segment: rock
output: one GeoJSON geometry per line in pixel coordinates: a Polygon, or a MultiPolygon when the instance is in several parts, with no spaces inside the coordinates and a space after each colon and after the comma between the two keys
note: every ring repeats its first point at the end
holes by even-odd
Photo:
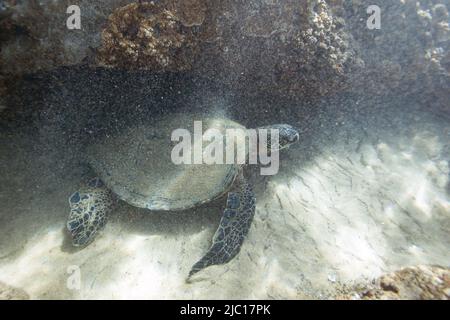
{"type": "Polygon", "coordinates": [[[206,0],[186,0],[182,1],[173,0],[169,1],[167,6],[170,11],[171,9],[180,20],[183,25],[187,27],[197,26],[201,26],[205,20],[207,12],[206,0]]]}
{"type": "Polygon", "coordinates": [[[207,13],[204,0],[175,0],[157,1],[157,4],[145,2],[138,5],[138,1],[124,0],[99,1],[83,0],[76,2],[80,9],[81,23],[81,30],[69,30],[64,23],[69,16],[66,10],[73,2],[48,0],[36,1],[23,1],[7,0],[1,2],[0,13],[0,66],[1,74],[14,76],[49,70],[59,67],[84,63],[86,59],[90,61],[95,54],[95,49],[100,48],[103,54],[98,57],[98,63],[116,66],[117,60],[124,59],[121,65],[127,65],[131,61],[131,67],[147,69],[158,68],[167,64],[176,69],[188,66],[191,62],[190,52],[196,50],[194,31],[204,22],[207,13]],[[138,53],[143,55],[137,63],[135,60],[138,53]],[[130,41],[133,31],[137,33],[135,39],[130,41]],[[150,62],[146,64],[141,61],[150,58],[150,62]],[[158,23],[158,31],[153,29],[158,23]],[[133,41],[142,41],[143,43],[133,43],[133,41]],[[119,48],[111,48],[117,44],[119,48]],[[111,57],[105,56],[111,53],[111,57]],[[141,10],[137,11],[138,6],[141,10]]]}
{"type": "Polygon", "coordinates": [[[0,282],[0,300],[27,300],[31,298],[29,296],[24,290],[15,288],[6,284],[2,282],[0,282]]]}
{"type": "Polygon", "coordinates": [[[450,268],[446,267],[432,266],[416,266],[401,269],[395,272],[384,275],[380,277],[370,284],[360,285],[355,289],[349,291],[343,295],[338,296],[339,299],[353,299],[376,300],[446,300],[450,299],[450,268]]]}
{"type": "Polygon", "coordinates": [[[7,0],[2,2],[7,13],[0,20],[0,28],[3,35],[0,39],[1,43],[0,58],[0,69],[2,74],[15,75],[20,75],[49,70],[54,68],[82,63],[83,59],[90,54],[91,49],[100,46],[101,26],[106,20],[109,13],[126,1],[122,0],[113,0],[99,4],[94,1],[81,0],[77,2],[81,12],[81,30],[69,30],[66,26],[66,19],[70,16],[66,12],[69,5],[74,4],[70,1],[55,1],[51,0],[33,1],[23,1],[7,0]]]}
{"type": "Polygon", "coordinates": [[[202,55],[198,68],[202,74],[219,79],[238,89],[244,88],[247,93],[260,93],[267,92],[301,98],[322,96],[336,92],[346,87],[348,76],[353,68],[357,67],[357,60],[347,33],[342,28],[344,21],[334,16],[324,0],[311,0],[300,2],[293,0],[272,0],[270,1],[212,1],[211,9],[213,34],[208,40],[210,44],[202,55]]]}
{"type": "Polygon", "coordinates": [[[388,3],[378,3],[381,10],[381,30],[369,30],[366,26],[368,15],[365,10],[375,1],[367,0],[362,0],[344,5],[339,4],[332,7],[334,12],[345,19],[349,31],[357,46],[357,51],[360,57],[364,62],[365,67],[353,75],[352,87],[354,91],[359,91],[370,94],[381,94],[391,91],[396,90],[402,93],[419,93],[430,100],[435,100],[434,95],[441,95],[443,100],[450,98],[447,88],[450,78],[450,69],[447,63],[447,57],[450,47],[450,33],[448,17],[448,8],[441,0],[428,0],[418,2],[414,0],[395,0],[388,3]]]}
{"type": "Polygon", "coordinates": [[[8,89],[5,77],[0,75],[0,111],[1,113],[3,109],[6,109],[6,101],[5,96],[7,95],[8,89]]]}
{"type": "Polygon", "coordinates": [[[201,25],[204,18],[204,11],[199,10],[199,15],[190,14],[189,7],[179,5],[175,11],[170,11],[166,6],[152,2],[144,2],[142,3],[133,3],[117,9],[109,16],[107,26],[102,32],[102,43],[97,55],[97,61],[100,65],[125,69],[140,69],[156,71],[179,71],[191,69],[193,61],[198,51],[198,40],[195,35],[195,25],[201,25]],[[177,17],[177,12],[182,18],[177,17]]]}
{"type": "Polygon", "coordinates": [[[397,0],[381,4],[381,30],[369,30],[366,25],[368,6],[375,4],[370,0],[351,1],[333,0],[261,0],[166,0],[140,3],[129,0],[113,0],[106,2],[81,0],[77,3],[81,10],[81,30],[68,30],[65,26],[69,1],[23,1],[5,0],[0,9],[1,46],[0,57],[1,76],[8,77],[48,70],[58,67],[93,61],[94,65],[165,72],[170,71],[190,70],[195,74],[229,85],[234,90],[257,95],[268,93],[306,100],[328,96],[344,91],[372,96],[395,92],[421,95],[421,101],[440,113],[447,112],[449,96],[450,68],[448,7],[442,0],[397,0]]]}

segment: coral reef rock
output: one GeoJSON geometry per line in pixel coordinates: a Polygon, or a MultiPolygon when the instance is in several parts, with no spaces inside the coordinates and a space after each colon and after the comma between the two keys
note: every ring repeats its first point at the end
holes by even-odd
{"type": "Polygon", "coordinates": [[[417,266],[404,268],[392,273],[384,275],[375,280],[372,284],[366,285],[355,289],[354,293],[348,293],[338,298],[348,299],[389,300],[427,300],[431,299],[438,300],[446,300],[450,299],[450,268],[446,268],[437,266],[417,266]]]}
{"type": "Polygon", "coordinates": [[[272,0],[270,1],[213,1],[211,12],[214,35],[208,40],[210,44],[205,51],[204,58],[199,69],[205,74],[218,78],[238,88],[244,86],[246,91],[258,93],[269,91],[295,97],[320,96],[339,91],[346,86],[348,74],[359,65],[348,34],[343,28],[345,23],[342,19],[334,17],[325,0],[311,0],[300,2],[292,0],[272,0]]]}
{"type": "Polygon", "coordinates": [[[190,27],[195,26],[201,26],[205,20],[207,12],[206,0],[185,0],[181,1],[177,0],[168,0],[167,4],[167,8],[173,11],[180,20],[184,26],[190,27]]]}
{"type": "Polygon", "coordinates": [[[196,35],[198,31],[196,26],[201,25],[204,19],[204,10],[198,10],[198,15],[191,14],[194,10],[187,6],[178,6],[172,11],[166,6],[152,2],[144,2],[142,3],[133,3],[117,9],[109,16],[107,27],[102,32],[102,44],[98,51],[97,60],[100,65],[111,66],[127,69],[147,69],[155,71],[178,71],[190,69],[198,50],[198,43],[196,35]]]}
{"type": "Polygon", "coordinates": [[[450,34],[447,1],[437,0],[416,1],[412,0],[397,0],[387,1],[360,0],[334,6],[333,10],[346,21],[348,28],[357,44],[357,49],[365,66],[362,72],[353,76],[352,87],[363,89],[366,93],[377,94],[397,89],[401,92],[420,92],[425,96],[433,92],[437,93],[446,91],[448,100],[448,84],[450,80],[450,34]],[[380,30],[371,30],[366,27],[368,15],[365,9],[371,5],[379,5],[381,16],[380,30]]]}
{"type": "Polygon", "coordinates": [[[76,3],[80,7],[81,29],[70,30],[66,26],[66,20],[71,16],[67,12],[68,7],[74,3],[69,0],[55,1],[51,0],[27,1],[4,0],[0,8],[0,69],[2,74],[20,75],[49,70],[57,67],[77,64],[82,62],[85,57],[90,55],[91,49],[99,46],[101,33],[101,26],[106,20],[108,15],[117,7],[130,1],[118,0],[112,0],[100,3],[96,1],[81,0],[76,3]]]}
{"type": "Polygon", "coordinates": [[[449,26],[448,1],[438,0],[393,0],[388,2],[380,0],[345,1],[341,0],[263,0],[166,0],[150,2],[141,2],[129,0],[112,0],[107,2],[81,0],[77,3],[81,12],[81,30],[69,30],[65,25],[69,1],[26,1],[4,0],[0,7],[0,76],[19,75],[87,62],[105,66],[156,71],[178,71],[191,69],[194,73],[229,86],[233,89],[252,94],[270,93],[301,99],[329,96],[337,92],[348,91],[369,95],[383,95],[390,92],[419,94],[427,104],[445,111],[450,94],[448,87],[450,80],[449,26]],[[367,8],[371,5],[379,5],[381,12],[381,29],[368,29],[367,24],[368,17],[367,8]]]}

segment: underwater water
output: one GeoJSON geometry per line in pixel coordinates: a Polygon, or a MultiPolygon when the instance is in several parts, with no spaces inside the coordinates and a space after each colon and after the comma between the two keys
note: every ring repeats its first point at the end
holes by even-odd
{"type": "Polygon", "coordinates": [[[338,299],[367,298],[354,293],[357,287],[375,283],[379,277],[406,267],[437,266],[448,274],[439,297],[449,299],[450,241],[450,41],[448,0],[338,1],[318,0],[222,1],[212,0],[154,1],[110,0],[80,1],[69,10],[67,1],[0,1],[0,299],[338,299]],[[260,166],[254,164],[226,169],[203,166],[176,170],[167,153],[174,145],[167,132],[192,126],[182,115],[223,127],[245,127],[261,134],[263,128],[280,128],[279,142],[283,148],[279,153],[279,169],[272,175],[263,175],[260,166]],[[209,259],[215,263],[190,276],[192,268],[213,247],[209,259]],[[90,223],[100,228],[94,236],[76,233],[90,223]],[[105,213],[107,223],[102,227],[103,218],[87,219],[105,213]]]}
{"type": "Polygon", "coordinates": [[[305,110],[300,102],[286,100],[225,95],[211,85],[208,92],[197,88],[205,83],[195,79],[157,80],[138,74],[60,70],[40,78],[27,79],[23,86],[22,101],[31,110],[41,103],[47,103],[40,117],[29,118],[24,111],[23,119],[15,123],[3,122],[0,150],[1,201],[0,218],[0,282],[22,290],[31,298],[72,299],[139,299],[280,298],[284,299],[331,298],[341,285],[372,278],[404,266],[423,264],[447,265],[450,260],[450,184],[449,180],[450,118],[448,114],[432,112],[413,98],[391,97],[363,100],[359,97],[339,96],[321,102],[305,110]],[[115,117],[123,117],[120,108],[121,100],[128,101],[127,108],[137,108],[128,121],[133,122],[136,115],[150,125],[159,113],[171,113],[183,100],[185,113],[205,104],[214,105],[214,115],[234,119],[250,128],[270,123],[288,122],[300,130],[300,142],[281,153],[279,174],[261,177],[253,167],[245,170],[256,193],[256,213],[247,238],[236,258],[226,264],[206,268],[191,282],[185,282],[190,268],[206,251],[219,222],[224,204],[223,198],[182,212],[154,212],[134,207],[122,201],[110,215],[105,228],[87,248],[74,248],[65,227],[69,211],[68,197],[94,174],[83,161],[83,148],[94,135],[117,129],[115,117]],[[166,81],[193,85],[180,86],[179,94],[169,102],[166,81]],[[129,90],[138,82],[155,81],[162,90],[129,90]],[[75,269],[80,271],[80,286],[74,289],[70,284],[75,269]],[[102,93],[82,84],[86,81],[102,83],[102,93]],[[102,107],[83,107],[84,101],[104,101],[102,107]],[[116,83],[121,81],[125,84],[110,95],[116,83]],[[31,83],[38,84],[39,90],[33,89],[31,83]]]}

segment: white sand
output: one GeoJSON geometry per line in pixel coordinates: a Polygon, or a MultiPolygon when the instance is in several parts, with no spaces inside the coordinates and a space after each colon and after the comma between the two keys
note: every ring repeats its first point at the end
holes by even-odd
{"type": "Polygon", "coordinates": [[[338,143],[321,143],[326,134],[335,135],[334,129],[323,128],[324,135],[307,148],[304,144],[293,147],[286,152],[279,175],[265,179],[257,178],[257,210],[254,223],[238,257],[228,264],[209,268],[198,275],[190,285],[184,281],[191,267],[207,249],[220,217],[218,203],[181,214],[150,213],[122,204],[112,216],[105,229],[92,245],[80,251],[72,250],[64,233],[65,220],[68,213],[67,198],[82,181],[69,175],[57,178],[51,174],[52,164],[44,165],[18,137],[11,137],[1,146],[0,239],[0,282],[25,290],[33,298],[103,299],[232,298],[327,298],[337,284],[373,277],[403,266],[421,264],[450,265],[450,220],[448,144],[449,140],[448,125],[436,125],[421,119],[420,125],[408,128],[366,129],[365,136],[353,131],[354,123],[340,124],[338,143]],[[75,267],[80,269],[81,289],[70,289],[67,285],[73,279],[67,271],[75,267]]]}

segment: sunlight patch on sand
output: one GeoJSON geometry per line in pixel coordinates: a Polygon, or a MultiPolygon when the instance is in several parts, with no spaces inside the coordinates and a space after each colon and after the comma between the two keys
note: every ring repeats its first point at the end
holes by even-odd
{"type": "Polygon", "coordinates": [[[408,141],[404,136],[397,143],[387,142],[379,142],[375,145],[363,144],[356,153],[340,152],[339,145],[334,151],[326,150],[312,161],[298,169],[289,177],[275,178],[270,182],[263,205],[267,207],[284,211],[295,217],[310,238],[314,248],[307,248],[305,243],[292,244],[292,250],[296,250],[296,244],[306,253],[318,250],[322,260],[317,263],[324,270],[335,270],[340,279],[351,280],[362,276],[369,277],[376,276],[395,265],[442,261],[447,263],[450,258],[449,254],[440,252],[439,244],[434,250],[433,243],[438,244],[450,240],[450,235],[440,221],[450,218],[449,204],[445,189],[448,183],[448,163],[438,158],[442,148],[438,139],[433,137],[425,144],[423,136],[430,138],[428,133],[419,133],[408,141]]]}

